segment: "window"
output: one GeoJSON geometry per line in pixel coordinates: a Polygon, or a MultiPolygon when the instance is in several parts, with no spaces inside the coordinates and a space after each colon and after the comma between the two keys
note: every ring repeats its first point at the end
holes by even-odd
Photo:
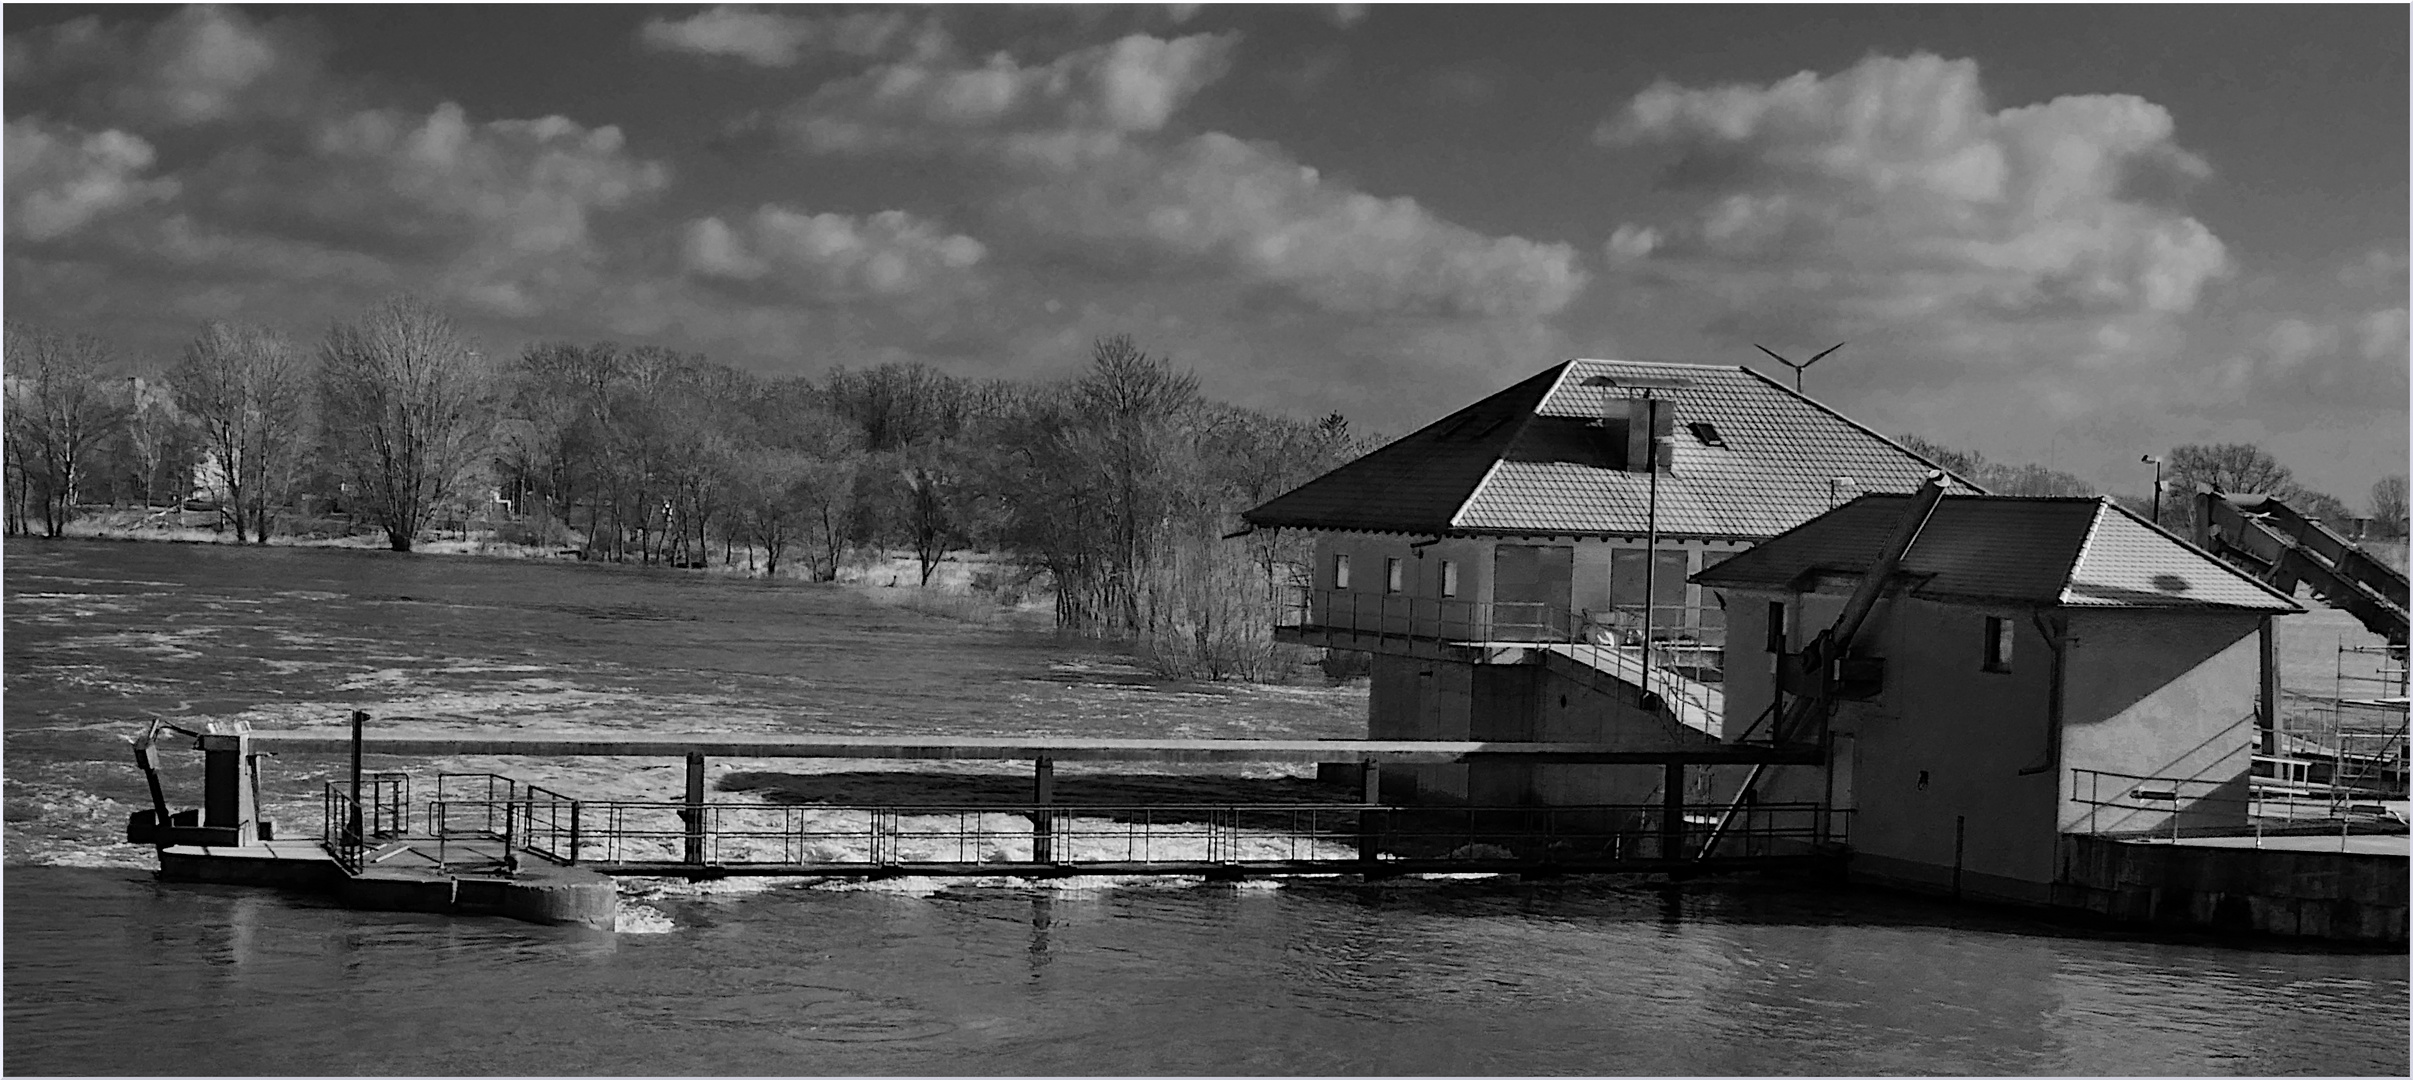
{"type": "Polygon", "coordinates": [[[1442,560],[1440,564],[1441,588],[1441,595],[1445,597],[1454,597],[1458,595],[1459,583],[1457,563],[1453,560],[1442,560]]]}
{"type": "Polygon", "coordinates": [[[1333,556],[1332,588],[1346,590],[1351,587],[1350,578],[1350,562],[1349,555],[1342,553],[1333,556]]]}
{"type": "Polygon", "coordinates": [[[1770,601],[1767,606],[1766,650],[1773,654],[1783,654],[1786,650],[1787,639],[1786,632],[1786,605],[1778,601],[1770,601]]]}
{"type": "Polygon", "coordinates": [[[1713,424],[1705,421],[1697,421],[1686,424],[1689,430],[1702,445],[1710,447],[1725,447],[1725,442],[1713,424]]]}
{"type": "Polygon", "coordinates": [[[1397,594],[1404,591],[1404,582],[1403,561],[1395,556],[1385,559],[1385,592],[1397,594]]]}
{"type": "Polygon", "coordinates": [[[1985,618],[1985,655],[1983,669],[1990,672],[2008,672],[2012,670],[2014,623],[2008,618],[1990,616],[1985,618]]]}

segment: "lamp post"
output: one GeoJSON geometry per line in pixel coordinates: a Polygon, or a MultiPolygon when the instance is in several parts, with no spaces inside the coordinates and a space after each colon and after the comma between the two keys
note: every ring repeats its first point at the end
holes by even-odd
{"type": "MultiPolygon", "coordinates": [[[[1659,465],[1657,421],[1663,402],[1656,392],[1665,391],[1671,394],[1690,385],[1690,381],[1682,378],[1631,375],[1623,376],[1595,375],[1583,379],[1581,384],[1620,391],[1629,400],[1639,400],[1643,406],[1639,419],[1645,444],[1643,459],[1647,476],[1646,545],[1644,568],[1644,597],[1640,647],[1639,686],[1646,703],[1650,700],[1650,653],[1654,626],[1657,526],[1656,518],[1659,465]]],[[[1629,424],[1635,420],[1629,413],[1629,424]]]]}
{"type": "Polygon", "coordinates": [[[2160,504],[2162,489],[2162,460],[2158,455],[2146,454],[2141,456],[2140,461],[2154,466],[2154,477],[2151,502],[2153,523],[2160,526],[2160,504]]]}
{"type": "Polygon", "coordinates": [[[1856,486],[1856,482],[1851,476],[1835,476],[1829,478],[1829,508],[1832,509],[1838,503],[1840,490],[1846,488],[1856,486]]]}

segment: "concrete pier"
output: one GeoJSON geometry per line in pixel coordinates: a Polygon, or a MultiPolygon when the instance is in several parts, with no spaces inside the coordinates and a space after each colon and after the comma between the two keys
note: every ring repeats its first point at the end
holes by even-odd
{"type": "Polygon", "coordinates": [[[610,879],[587,869],[527,860],[506,875],[498,872],[504,854],[497,843],[450,841],[441,863],[435,855],[439,844],[430,837],[389,842],[369,854],[360,873],[349,874],[317,839],[277,840],[242,846],[168,846],[159,849],[161,880],[266,887],[327,895],[346,906],[363,910],[499,915],[533,923],[613,930],[617,912],[616,891],[610,879]]]}

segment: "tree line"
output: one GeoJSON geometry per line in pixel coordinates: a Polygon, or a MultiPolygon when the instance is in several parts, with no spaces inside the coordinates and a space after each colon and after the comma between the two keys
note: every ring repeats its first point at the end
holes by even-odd
{"type": "MultiPolygon", "coordinates": [[[[2275,495],[2309,518],[2318,520],[2351,537],[2361,527],[2370,536],[2400,538],[2407,535],[2407,482],[2404,474],[2390,474],[2374,484],[2369,492],[2368,513],[2357,515],[2342,499],[2302,484],[2269,452],[2251,443],[2181,445],[2159,454],[2162,491],[2158,504],[2150,495],[2112,495],[2125,507],[2183,536],[2190,532],[2199,483],[2223,492],[2275,495]]],[[[2077,476],[2032,463],[2015,465],[1989,460],[1979,453],[1951,448],[1912,434],[1901,437],[1902,445],[1997,494],[2031,496],[2095,496],[2104,492],[2077,476]]]]}
{"type": "Polygon", "coordinates": [[[81,505],[179,506],[198,489],[240,541],[371,529],[400,552],[447,523],[598,560],[834,580],[843,566],[905,551],[925,586],[951,551],[993,552],[975,583],[997,595],[1051,594],[1059,628],[1134,642],[1164,671],[1213,677],[1265,678],[1302,658],[1273,646],[1270,632],[1292,572],[1308,558],[1304,537],[1263,532],[1226,540],[1238,512],[1353,457],[1365,448],[1339,415],[1302,422],[1208,400],[1194,377],[1121,335],[1100,340],[1078,370],[1051,381],[971,380],[906,362],[792,378],[765,377],[657,346],[539,342],[501,359],[475,350],[437,308],[405,296],[335,325],[307,350],[273,328],[212,322],[158,375],[137,378],[105,342],[11,322],[7,329],[6,496],[8,532],[59,535],[81,505]]]}

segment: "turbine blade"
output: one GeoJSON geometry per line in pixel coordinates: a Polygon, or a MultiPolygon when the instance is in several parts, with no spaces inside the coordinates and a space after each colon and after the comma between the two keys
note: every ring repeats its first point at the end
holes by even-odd
{"type": "Polygon", "coordinates": [[[1763,346],[1754,343],[1754,347],[1789,367],[1792,366],[1792,362],[1777,354],[1763,346]]]}
{"type": "Polygon", "coordinates": [[[1839,342],[1838,344],[1813,356],[1809,361],[1805,362],[1804,367],[1814,363],[1839,349],[1849,342],[1839,342]]]}

